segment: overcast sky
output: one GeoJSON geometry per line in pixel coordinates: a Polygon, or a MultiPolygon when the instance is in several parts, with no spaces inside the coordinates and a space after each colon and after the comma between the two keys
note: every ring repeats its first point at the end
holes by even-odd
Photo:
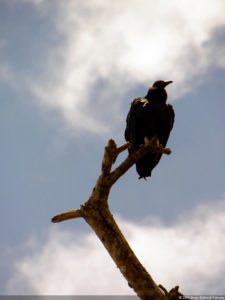
{"type": "Polygon", "coordinates": [[[0,294],[129,294],[133,293],[97,238],[83,220],[74,220],[59,224],[51,224],[50,219],[56,213],[79,207],[88,197],[99,174],[104,146],[109,138],[114,138],[119,145],[124,142],[125,119],[131,102],[135,97],[144,96],[152,82],[159,79],[166,79],[175,81],[167,89],[169,103],[173,104],[176,114],[175,125],[168,143],[172,151],[172,155],[163,157],[148,181],[139,180],[134,167],[128,171],[113,188],[109,200],[111,209],[131,245],[156,282],[170,289],[178,284],[185,294],[225,294],[225,139],[225,0],[121,0],[0,0],[0,131],[1,135],[0,154],[0,294]]]}

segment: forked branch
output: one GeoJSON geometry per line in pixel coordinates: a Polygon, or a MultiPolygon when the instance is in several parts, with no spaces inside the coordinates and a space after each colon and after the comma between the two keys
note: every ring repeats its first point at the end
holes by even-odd
{"type": "Polygon", "coordinates": [[[157,285],[139,261],[130,247],[115,221],[108,207],[108,198],[111,188],[116,181],[134,164],[146,153],[150,151],[159,153],[170,154],[170,149],[164,148],[158,143],[156,138],[154,138],[150,141],[145,141],[145,144],[136,151],[132,151],[122,163],[112,171],[112,167],[120,153],[132,146],[128,143],[127,143],[117,148],[116,142],[111,139],[105,148],[102,164],[101,173],[98,179],[90,197],[80,208],[59,214],[52,218],[52,222],[56,223],[74,218],[83,217],[100,239],[121,272],[127,280],[130,287],[133,288],[139,297],[144,300],[149,299],[178,299],[180,294],[177,287],[167,294],[166,289],[159,287],[157,285]]]}

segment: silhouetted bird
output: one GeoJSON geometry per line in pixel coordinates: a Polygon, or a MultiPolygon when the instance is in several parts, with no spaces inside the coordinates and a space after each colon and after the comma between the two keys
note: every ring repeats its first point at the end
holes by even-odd
{"type": "MultiPolygon", "coordinates": [[[[172,83],[172,81],[164,81],[160,80],[155,82],[149,90],[146,96],[142,98],[137,98],[132,101],[130,110],[127,116],[126,122],[125,139],[131,143],[134,149],[130,149],[129,151],[133,151],[138,149],[141,145],[145,143],[144,138],[147,137],[149,141],[156,135],[160,144],[165,147],[170,134],[170,132],[173,126],[175,115],[172,105],[166,104],[167,96],[165,88],[168,84],[172,83]]],[[[162,154],[147,152],[136,164],[136,170],[140,177],[138,178],[145,178],[151,176],[152,169],[159,163],[162,154]]]]}

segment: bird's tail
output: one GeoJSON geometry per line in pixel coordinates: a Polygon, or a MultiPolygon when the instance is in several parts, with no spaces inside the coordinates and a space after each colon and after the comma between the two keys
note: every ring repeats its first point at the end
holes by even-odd
{"type": "Polygon", "coordinates": [[[140,176],[139,176],[138,180],[139,178],[139,180],[143,178],[146,182],[147,181],[146,177],[140,176]]]}
{"type": "Polygon", "coordinates": [[[148,166],[150,165],[146,163],[145,159],[143,159],[141,158],[138,162],[137,160],[136,167],[137,173],[138,173],[140,177],[139,178],[139,179],[144,178],[146,181],[146,177],[150,177],[151,175],[151,170],[152,172],[151,166],[148,166]]]}

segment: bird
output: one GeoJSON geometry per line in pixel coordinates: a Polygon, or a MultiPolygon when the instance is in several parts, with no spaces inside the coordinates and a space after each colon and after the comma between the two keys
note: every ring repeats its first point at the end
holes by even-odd
{"type": "MultiPolygon", "coordinates": [[[[125,140],[131,144],[129,151],[131,153],[139,149],[145,143],[146,139],[149,140],[156,136],[158,142],[164,147],[166,146],[169,136],[174,124],[175,114],[172,104],[167,104],[167,94],[165,87],[174,81],[156,80],[149,89],[145,97],[136,98],[131,102],[131,106],[126,119],[125,140]]],[[[149,177],[152,175],[152,171],[160,161],[162,154],[157,153],[148,152],[140,158],[136,163],[136,170],[139,176],[139,179],[149,177]]]]}

